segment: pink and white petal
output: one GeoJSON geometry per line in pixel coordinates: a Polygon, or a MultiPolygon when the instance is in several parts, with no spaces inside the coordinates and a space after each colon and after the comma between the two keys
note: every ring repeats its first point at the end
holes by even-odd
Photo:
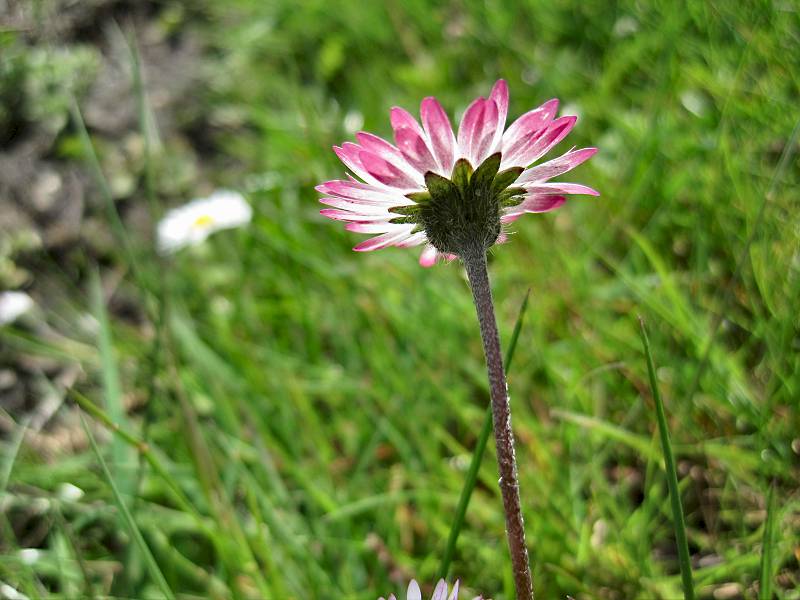
{"type": "Polygon", "coordinates": [[[344,227],[348,231],[359,233],[372,234],[392,232],[398,232],[402,230],[408,229],[409,225],[392,223],[387,220],[380,222],[355,222],[349,223],[344,227]]]}
{"type": "Polygon", "coordinates": [[[405,230],[398,232],[390,231],[369,239],[360,243],[352,249],[355,251],[362,252],[382,249],[393,245],[407,237],[411,229],[407,227],[405,230]]]}
{"type": "Polygon", "coordinates": [[[319,200],[321,203],[336,209],[344,210],[364,215],[383,215],[388,219],[399,215],[388,212],[394,205],[389,203],[379,204],[381,205],[371,204],[366,204],[362,202],[353,202],[347,199],[336,197],[324,197],[319,200]]]}
{"type": "Polygon", "coordinates": [[[320,214],[330,219],[349,222],[361,223],[382,222],[387,222],[395,216],[387,212],[380,214],[375,214],[371,215],[332,208],[330,209],[321,209],[320,214]]]}
{"type": "Polygon", "coordinates": [[[492,148],[497,127],[498,111],[497,105],[490,99],[485,101],[483,118],[473,133],[471,160],[473,165],[477,168],[490,154],[492,148]]]}
{"type": "Polygon", "coordinates": [[[522,173],[515,184],[519,184],[534,181],[538,182],[545,181],[571,170],[584,162],[593,156],[597,152],[597,148],[584,148],[582,149],[573,149],[562,155],[556,158],[541,164],[534,166],[522,173]]]}
{"type": "Polygon", "coordinates": [[[399,129],[404,128],[408,128],[424,137],[425,133],[420,125],[414,117],[407,111],[399,107],[393,107],[390,112],[390,119],[392,127],[395,132],[399,129]]]}
{"type": "Polygon", "coordinates": [[[369,174],[361,162],[360,153],[362,152],[362,148],[356,144],[345,142],[341,147],[333,146],[334,151],[347,168],[367,183],[378,187],[386,190],[386,186],[369,174]]]}
{"type": "Polygon", "coordinates": [[[458,579],[454,584],[452,592],[448,599],[449,600],[458,600],[458,596],[459,586],[460,583],[458,579]]]}
{"type": "Polygon", "coordinates": [[[538,183],[528,184],[523,186],[528,194],[581,194],[585,195],[600,196],[599,192],[590,187],[581,184],[562,182],[536,182],[538,183]]]}
{"type": "Polygon", "coordinates": [[[490,150],[489,155],[495,152],[500,151],[502,138],[508,113],[509,93],[508,86],[505,80],[501,79],[494,84],[489,98],[494,101],[497,107],[497,126],[490,150]]]}
{"type": "Polygon", "coordinates": [[[315,188],[319,193],[343,198],[356,203],[381,205],[386,204],[393,206],[410,205],[416,204],[397,190],[393,190],[384,186],[380,187],[355,181],[332,180],[319,185],[315,188]]]}
{"type": "Polygon", "coordinates": [[[467,158],[473,165],[473,167],[477,167],[472,156],[473,152],[473,144],[477,130],[482,130],[485,111],[486,111],[486,99],[479,97],[472,102],[467,108],[462,117],[457,136],[458,150],[458,158],[467,158]]]}
{"type": "Polygon", "coordinates": [[[514,121],[505,132],[502,137],[501,148],[504,157],[513,153],[517,153],[522,146],[535,134],[547,126],[554,118],[558,108],[559,99],[551,99],[543,104],[539,107],[524,114],[514,121]]]}
{"type": "Polygon", "coordinates": [[[509,159],[510,163],[509,166],[519,166],[526,167],[534,162],[547,153],[565,138],[574,126],[578,118],[574,116],[565,116],[552,121],[544,132],[533,137],[509,159]]]}
{"type": "Polygon", "coordinates": [[[532,135],[522,143],[514,147],[514,149],[503,155],[503,160],[501,164],[501,169],[518,166],[527,167],[549,151],[567,135],[574,125],[576,117],[562,117],[551,122],[542,129],[532,135]]]}
{"type": "Polygon", "coordinates": [[[356,136],[363,149],[368,151],[378,156],[389,163],[412,179],[419,185],[424,185],[424,174],[408,163],[400,150],[392,144],[380,137],[367,132],[358,132],[356,136]]]}
{"type": "Polygon", "coordinates": [[[438,164],[432,154],[424,137],[412,129],[407,127],[403,127],[395,130],[395,140],[399,149],[406,160],[409,164],[423,174],[429,171],[437,172],[438,164]]]}
{"type": "Polygon", "coordinates": [[[551,211],[556,209],[563,205],[566,201],[565,196],[549,196],[544,195],[540,196],[531,196],[527,198],[520,204],[514,207],[508,208],[501,217],[501,223],[509,223],[514,221],[526,213],[542,213],[551,211]]]}
{"type": "Polygon", "coordinates": [[[419,586],[415,580],[411,580],[408,587],[407,592],[407,600],[422,600],[421,593],[419,586]]]}
{"type": "Polygon", "coordinates": [[[396,244],[396,246],[404,248],[414,247],[422,244],[427,242],[427,237],[424,231],[420,231],[411,235],[410,237],[396,244]]]}
{"type": "Polygon", "coordinates": [[[420,256],[419,264],[424,267],[432,267],[436,262],[438,256],[438,252],[432,244],[428,244],[423,250],[420,256]]]}
{"type": "Polygon", "coordinates": [[[439,168],[438,174],[450,178],[455,161],[455,155],[457,147],[457,142],[452,127],[445,111],[436,99],[432,97],[428,97],[422,100],[420,111],[423,125],[431,146],[432,154],[436,158],[439,168]]]}
{"type": "Polygon", "coordinates": [[[362,150],[358,155],[364,170],[379,183],[399,190],[408,191],[419,189],[419,184],[406,173],[393,164],[378,155],[366,150],[362,150]]]}
{"type": "Polygon", "coordinates": [[[440,579],[437,583],[432,596],[430,600],[447,600],[446,595],[447,597],[448,586],[444,579],[440,579]]]}

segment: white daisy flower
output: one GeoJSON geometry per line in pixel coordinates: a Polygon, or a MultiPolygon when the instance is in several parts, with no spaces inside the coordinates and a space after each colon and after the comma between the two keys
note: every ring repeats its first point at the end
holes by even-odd
{"type": "Polygon", "coordinates": [[[8,291],[4,292],[0,292],[0,326],[12,323],[24,314],[31,310],[35,304],[33,300],[27,293],[16,291],[8,291]]]}
{"type": "Polygon", "coordinates": [[[171,254],[184,247],[200,244],[213,233],[220,230],[238,227],[248,223],[252,217],[252,208],[240,193],[228,190],[217,190],[208,197],[194,200],[187,204],[167,212],[157,227],[157,248],[161,254],[171,254]]]}

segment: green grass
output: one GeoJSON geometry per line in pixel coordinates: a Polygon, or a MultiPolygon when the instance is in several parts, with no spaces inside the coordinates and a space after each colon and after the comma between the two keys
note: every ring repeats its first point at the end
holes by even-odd
{"type": "MultiPolygon", "coordinates": [[[[669,494],[634,314],[647,319],[659,388],[669,403],[668,425],[675,453],[697,598],[712,598],[720,587],[754,599],[769,577],[775,598],[798,599],[798,432],[800,388],[797,300],[800,296],[797,134],[800,67],[796,3],[689,2],[685,8],[654,2],[477,2],[442,4],[419,0],[360,3],[239,1],[158,4],[153,13],[156,28],[196,40],[202,49],[193,85],[153,144],[154,66],[132,49],[132,98],[149,157],[129,166],[138,186],[114,205],[110,187],[96,187],[90,202],[118,243],[98,251],[92,242],[66,257],[30,256],[36,283],[46,282],[60,294],[33,293],[44,307],[47,329],[19,325],[0,329],[0,358],[33,357],[82,368],[54,423],[17,445],[19,430],[4,441],[0,580],[33,598],[62,594],[159,598],[151,562],[137,548],[143,539],[168,588],[180,598],[374,598],[401,590],[410,576],[435,584],[485,410],[488,390],[474,309],[459,265],[420,269],[414,251],[351,252],[360,237],[320,218],[313,185],[344,173],[329,146],[353,137],[346,125],[363,119],[363,129],[388,136],[391,105],[416,111],[420,98],[435,93],[453,116],[501,76],[510,81],[512,118],[556,95],[581,117],[567,144],[600,147],[599,154],[569,177],[601,190],[601,198],[576,198],[557,212],[518,220],[510,243],[493,251],[490,267],[503,342],[508,344],[524,291],[533,290],[509,377],[525,520],[538,598],[672,599],[682,597],[669,494]],[[164,261],[153,256],[150,227],[131,217],[136,209],[161,211],[213,186],[243,189],[255,207],[254,223],[164,261]],[[110,475],[89,447],[71,398],[80,398],[110,475]],[[61,427],[73,432],[72,442],[45,453],[41,445],[61,427]],[[108,310],[108,328],[87,329],[83,315],[108,310]],[[90,282],[95,261],[101,264],[102,297],[90,282]],[[66,481],[85,491],[78,500],[60,493],[66,481]],[[28,564],[19,549],[39,548],[38,560],[28,564]]],[[[512,598],[493,444],[488,445],[449,572],[471,591],[499,600],[512,598]]],[[[74,119],[55,141],[51,159],[92,171],[93,154],[107,179],[117,174],[107,154],[121,142],[74,119]]],[[[1,52],[32,52],[21,32],[3,32],[1,52]]]]}
{"type": "Polygon", "coordinates": [[[695,594],[692,577],[691,558],[689,552],[686,531],[685,517],[682,505],[674,454],[671,445],[665,408],[660,394],[653,357],[651,351],[644,320],[639,316],[640,331],[647,364],[648,376],[654,403],[666,474],[673,520],[673,525],[680,566],[684,600],[694,600],[695,594]]]}

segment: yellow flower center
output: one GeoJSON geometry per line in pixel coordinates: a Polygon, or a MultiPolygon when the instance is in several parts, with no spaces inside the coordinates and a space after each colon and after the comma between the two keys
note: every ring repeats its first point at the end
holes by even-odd
{"type": "Polygon", "coordinates": [[[201,215],[194,220],[193,227],[200,229],[210,227],[214,221],[212,217],[208,215],[201,215]]]}

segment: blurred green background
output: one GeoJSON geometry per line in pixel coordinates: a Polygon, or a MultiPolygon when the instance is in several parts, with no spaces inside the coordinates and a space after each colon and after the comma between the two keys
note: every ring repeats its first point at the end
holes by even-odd
{"type": "MultiPolygon", "coordinates": [[[[0,288],[28,291],[37,304],[29,314],[0,329],[0,597],[163,597],[165,586],[180,598],[373,598],[402,590],[410,577],[433,584],[489,396],[478,330],[463,272],[457,263],[421,269],[416,250],[350,251],[362,237],[320,217],[315,185],[345,172],[330,148],[362,129],[390,137],[389,107],[416,109],[422,97],[436,94],[454,119],[500,76],[509,81],[511,119],[555,96],[579,124],[560,148],[598,146],[599,154],[568,177],[601,190],[601,198],[578,197],[557,212],[518,220],[510,243],[492,252],[490,267],[503,340],[507,342],[526,289],[533,293],[509,378],[524,508],[538,598],[681,598],[668,495],[636,315],[646,318],[675,449],[698,596],[718,600],[758,597],[768,489],[775,488],[775,535],[767,570],[774,598],[800,598],[800,310],[798,119],[800,115],[800,4],[796,2],[428,1],[353,2],[262,0],[0,2],[0,288]],[[164,211],[222,186],[242,191],[255,208],[253,222],[167,259],[153,252],[153,227],[164,211]],[[85,417],[111,475],[106,476],[81,424],[77,402],[98,408],[85,417]],[[132,515],[127,522],[111,483],[132,515]]],[[[485,457],[451,572],[471,593],[499,599],[513,597],[492,448],[485,457]]]]}

